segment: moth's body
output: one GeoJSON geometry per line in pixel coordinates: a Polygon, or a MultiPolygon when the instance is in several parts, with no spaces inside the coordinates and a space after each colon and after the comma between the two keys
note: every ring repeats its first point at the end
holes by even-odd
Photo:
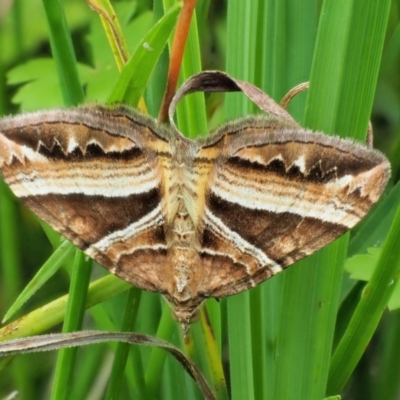
{"type": "Polygon", "coordinates": [[[283,122],[273,118],[252,118],[228,125],[206,141],[190,141],[174,131],[157,127],[151,119],[138,115],[127,108],[83,107],[70,110],[57,110],[26,115],[0,120],[0,168],[11,189],[40,217],[116,275],[141,288],[162,293],[171,304],[185,332],[196,308],[208,297],[221,297],[240,292],[256,285],[330,242],[355,225],[378,199],[389,177],[389,163],[380,153],[351,142],[306,131],[291,122],[283,122]]]}
{"type": "Polygon", "coordinates": [[[200,248],[201,224],[199,227],[199,216],[201,205],[199,201],[199,183],[192,157],[194,146],[188,141],[177,138],[171,142],[171,156],[169,160],[169,167],[160,168],[160,174],[165,174],[163,192],[168,193],[164,200],[164,213],[169,229],[166,230],[167,260],[165,286],[165,295],[174,308],[174,312],[179,320],[189,323],[190,319],[198,304],[191,304],[192,299],[197,297],[196,292],[201,285],[202,271],[197,267],[202,263],[199,254],[200,248]]]}

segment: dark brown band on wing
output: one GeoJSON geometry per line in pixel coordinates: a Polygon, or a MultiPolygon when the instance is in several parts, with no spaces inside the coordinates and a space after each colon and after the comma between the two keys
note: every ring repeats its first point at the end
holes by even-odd
{"type": "MultiPolygon", "coordinates": [[[[314,218],[306,218],[289,212],[275,213],[263,210],[248,209],[219,197],[211,193],[209,197],[208,208],[217,217],[231,230],[239,234],[244,240],[263,251],[268,257],[284,267],[312,253],[343,234],[348,228],[342,225],[331,223],[314,218]]],[[[205,247],[209,247],[207,231],[203,238],[205,247]]]]}
{"type": "Polygon", "coordinates": [[[58,231],[64,235],[84,250],[86,248],[111,232],[120,230],[126,227],[145,216],[155,208],[160,202],[159,192],[155,189],[148,192],[122,197],[108,198],[100,196],[90,196],[83,194],[74,194],[64,195],[50,194],[42,196],[28,197],[23,199],[26,204],[30,208],[39,216],[58,231]]]}

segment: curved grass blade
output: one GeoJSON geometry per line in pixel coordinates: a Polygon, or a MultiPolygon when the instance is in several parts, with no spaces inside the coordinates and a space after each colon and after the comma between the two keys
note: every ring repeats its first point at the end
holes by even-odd
{"type": "Polygon", "coordinates": [[[185,355],[180,349],[165,341],[148,335],[126,332],[110,332],[88,331],[80,331],[80,332],[64,334],[52,334],[9,341],[0,344],[0,355],[4,356],[41,351],[54,350],[67,347],[79,346],[114,341],[160,348],[165,350],[171,354],[183,367],[199,386],[206,400],[213,400],[215,397],[200,371],[194,363],[189,359],[185,355]]]}
{"type": "Polygon", "coordinates": [[[66,258],[71,255],[76,248],[70,242],[65,240],[52,254],[26,286],[9,309],[1,322],[3,323],[10,319],[28,300],[30,298],[54,275],[63,264],[66,258]]]}
{"type": "MultiPolygon", "coordinates": [[[[0,331],[0,342],[7,340],[39,334],[53,327],[63,321],[65,314],[69,296],[65,295],[33,311],[1,328],[0,331]]],[[[130,284],[112,275],[109,275],[90,283],[86,303],[86,309],[105,300],[132,287],[130,284]]]]}
{"type": "Polygon", "coordinates": [[[136,106],[144,92],[146,85],[155,65],[158,60],[165,45],[169,37],[175,26],[181,6],[177,5],[169,10],[146,35],[141,42],[126,64],[120,75],[119,79],[113,91],[108,100],[109,103],[118,102],[127,103],[136,106]]]}

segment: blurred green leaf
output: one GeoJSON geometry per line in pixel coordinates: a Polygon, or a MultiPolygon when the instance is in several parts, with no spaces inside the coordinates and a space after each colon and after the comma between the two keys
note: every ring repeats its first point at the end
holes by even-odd
{"type": "MultiPolygon", "coordinates": [[[[367,248],[368,254],[363,254],[355,255],[346,260],[345,265],[345,269],[350,273],[350,277],[355,280],[369,281],[376,267],[380,257],[382,250],[381,248],[367,248]]],[[[398,281],[388,303],[388,307],[390,311],[400,308],[400,284],[398,281]]]]}
{"type": "Polygon", "coordinates": [[[363,254],[355,255],[347,259],[344,266],[347,271],[349,272],[352,279],[362,280],[367,281],[371,276],[381,253],[382,249],[380,248],[368,248],[367,250],[368,254],[363,254]]]}
{"type": "MultiPolygon", "coordinates": [[[[33,111],[43,109],[53,108],[62,105],[63,101],[54,60],[50,58],[33,59],[17,66],[8,72],[7,77],[7,83],[10,85],[22,85],[14,96],[12,100],[14,104],[18,104],[23,111],[33,111]]],[[[92,72],[92,68],[82,64],[76,65],[82,81],[86,81],[92,72]]]]}

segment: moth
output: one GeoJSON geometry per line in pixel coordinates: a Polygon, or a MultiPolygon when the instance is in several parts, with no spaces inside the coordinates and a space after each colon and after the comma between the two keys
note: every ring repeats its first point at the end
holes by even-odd
{"type": "Polygon", "coordinates": [[[184,85],[173,100],[170,111],[171,127],[159,126],[151,119],[127,107],[83,106],[75,108],[43,111],[5,118],[0,121],[0,169],[5,180],[15,194],[37,215],[112,273],[142,289],[162,293],[171,305],[185,332],[196,309],[208,297],[218,298],[238,293],[255,286],[326,245],[357,224],[379,198],[390,175],[390,163],[381,153],[354,142],[303,129],[265,94],[253,86],[216,71],[197,75],[184,85]],[[270,114],[229,123],[208,138],[194,141],[185,138],[177,129],[172,118],[177,103],[182,96],[196,90],[241,90],[270,114]]]}

